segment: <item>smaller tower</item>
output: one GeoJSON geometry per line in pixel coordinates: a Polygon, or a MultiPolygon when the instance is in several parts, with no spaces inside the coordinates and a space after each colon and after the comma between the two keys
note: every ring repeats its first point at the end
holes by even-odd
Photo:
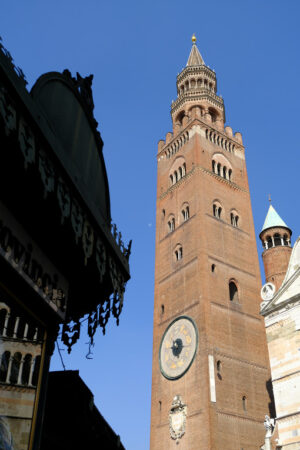
{"type": "Polygon", "coordinates": [[[264,249],[262,256],[264,265],[266,282],[272,282],[278,290],[281,285],[286,273],[292,249],[290,240],[292,232],[275,210],[272,205],[270,205],[262,230],[259,236],[262,242],[264,249]]]}

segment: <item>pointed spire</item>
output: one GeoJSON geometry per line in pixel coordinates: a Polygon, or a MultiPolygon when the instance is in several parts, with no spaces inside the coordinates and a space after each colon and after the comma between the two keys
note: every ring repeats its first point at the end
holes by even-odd
{"type": "Polygon", "coordinates": [[[193,33],[192,39],[193,45],[188,59],[187,66],[194,66],[205,65],[204,61],[197,47],[196,42],[196,37],[193,33]]]}
{"type": "Polygon", "coordinates": [[[269,228],[278,227],[284,227],[289,229],[289,228],[276,211],[271,204],[270,205],[264,224],[262,228],[261,232],[269,228]]]}

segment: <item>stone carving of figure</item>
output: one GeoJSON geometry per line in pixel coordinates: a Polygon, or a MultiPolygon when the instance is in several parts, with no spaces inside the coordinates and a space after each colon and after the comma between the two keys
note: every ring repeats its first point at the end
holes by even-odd
{"type": "Polygon", "coordinates": [[[266,430],[266,434],[265,436],[266,438],[271,437],[275,426],[275,420],[270,418],[268,415],[265,415],[265,417],[264,426],[266,430]]]}
{"type": "Polygon", "coordinates": [[[84,78],[77,72],[77,85],[84,100],[89,108],[93,111],[94,107],[93,97],[92,92],[92,85],[93,75],[88,76],[84,78]]]}

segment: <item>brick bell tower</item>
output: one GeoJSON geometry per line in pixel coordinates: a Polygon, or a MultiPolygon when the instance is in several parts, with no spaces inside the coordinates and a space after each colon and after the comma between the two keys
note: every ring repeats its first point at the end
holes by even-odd
{"type": "Polygon", "coordinates": [[[292,231],[281,218],[272,205],[270,205],[262,230],[259,236],[262,242],[264,249],[262,256],[264,265],[266,281],[274,284],[277,291],[282,283],[286,273],[288,266],[292,250],[291,243],[291,239],[292,231]]]}
{"type": "Polygon", "coordinates": [[[234,135],[229,125],[224,128],[225,116],[223,99],[217,95],[216,73],[204,64],[193,35],[193,43],[186,67],[177,77],[177,99],[172,103],[171,110],[173,129],[158,145],[155,288],[151,424],[151,450],[209,450],[257,450],[264,442],[264,416],[269,413],[270,399],[266,388],[270,377],[264,324],[259,312],[261,282],[242,137],[237,131],[234,135]]]}

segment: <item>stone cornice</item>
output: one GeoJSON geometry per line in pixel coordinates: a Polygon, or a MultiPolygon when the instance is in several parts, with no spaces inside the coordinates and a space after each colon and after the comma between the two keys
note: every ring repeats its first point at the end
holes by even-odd
{"type": "Polygon", "coordinates": [[[265,366],[239,358],[235,357],[236,356],[229,355],[223,352],[218,350],[214,350],[214,354],[222,357],[229,360],[235,361],[239,363],[244,364],[249,366],[254,367],[258,369],[267,371],[269,370],[267,366],[265,366]]]}
{"type": "Polygon", "coordinates": [[[178,189],[179,186],[184,183],[184,181],[191,177],[196,171],[200,171],[205,173],[215,178],[219,181],[229,186],[230,188],[244,192],[248,192],[247,190],[239,186],[231,181],[227,180],[211,171],[199,165],[195,165],[190,171],[175,184],[171,186],[163,193],[159,196],[159,200],[161,200],[166,197],[169,193],[174,191],[174,190],[178,189]]]}
{"type": "MultiPolygon", "coordinates": [[[[180,131],[181,132],[172,137],[172,139],[162,147],[161,151],[157,155],[157,159],[166,151],[169,146],[173,145],[175,141],[184,135],[184,133],[192,129],[193,125],[198,124],[200,125],[201,129],[205,130],[207,129],[216,133],[221,137],[231,143],[235,145],[235,150],[231,153],[235,154],[236,151],[245,151],[245,147],[240,143],[233,137],[228,136],[225,132],[214,127],[210,123],[206,123],[205,121],[198,118],[194,118],[187,124],[185,128],[180,131]]],[[[222,151],[224,151],[224,149],[215,144],[211,143],[222,151]]],[[[177,150],[180,151],[181,149],[177,150]]]]}
{"type": "Polygon", "coordinates": [[[177,84],[184,80],[187,75],[191,74],[195,74],[204,73],[210,78],[215,81],[216,80],[216,76],[215,72],[206,66],[204,65],[200,65],[202,66],[189,66],[184,68],[177,76],[177,84]]]}
{"type": "Polygon", "coordinates": [[[207,89],[203,89],[201,90],[189,91],[180,96],[172,103],[171,108],[171,115],[173,115],[184,103],[188,102],[192,102],[201,101],[205,100],[209,102],[213,105],[219,108],[224,109],[224,103],[223,99],[207,89]]]}
{"type": "Polygon", "coordinates": [[[256,417],[246,415],[244,416],[235,413],[222,411],[217,409],[217,414],[218,414],[230,417],[231,418],[237,420],[249,421],[254,422],[261,424],[263,424],[263,419],[261,420],[254,418],[256,417]]]}

